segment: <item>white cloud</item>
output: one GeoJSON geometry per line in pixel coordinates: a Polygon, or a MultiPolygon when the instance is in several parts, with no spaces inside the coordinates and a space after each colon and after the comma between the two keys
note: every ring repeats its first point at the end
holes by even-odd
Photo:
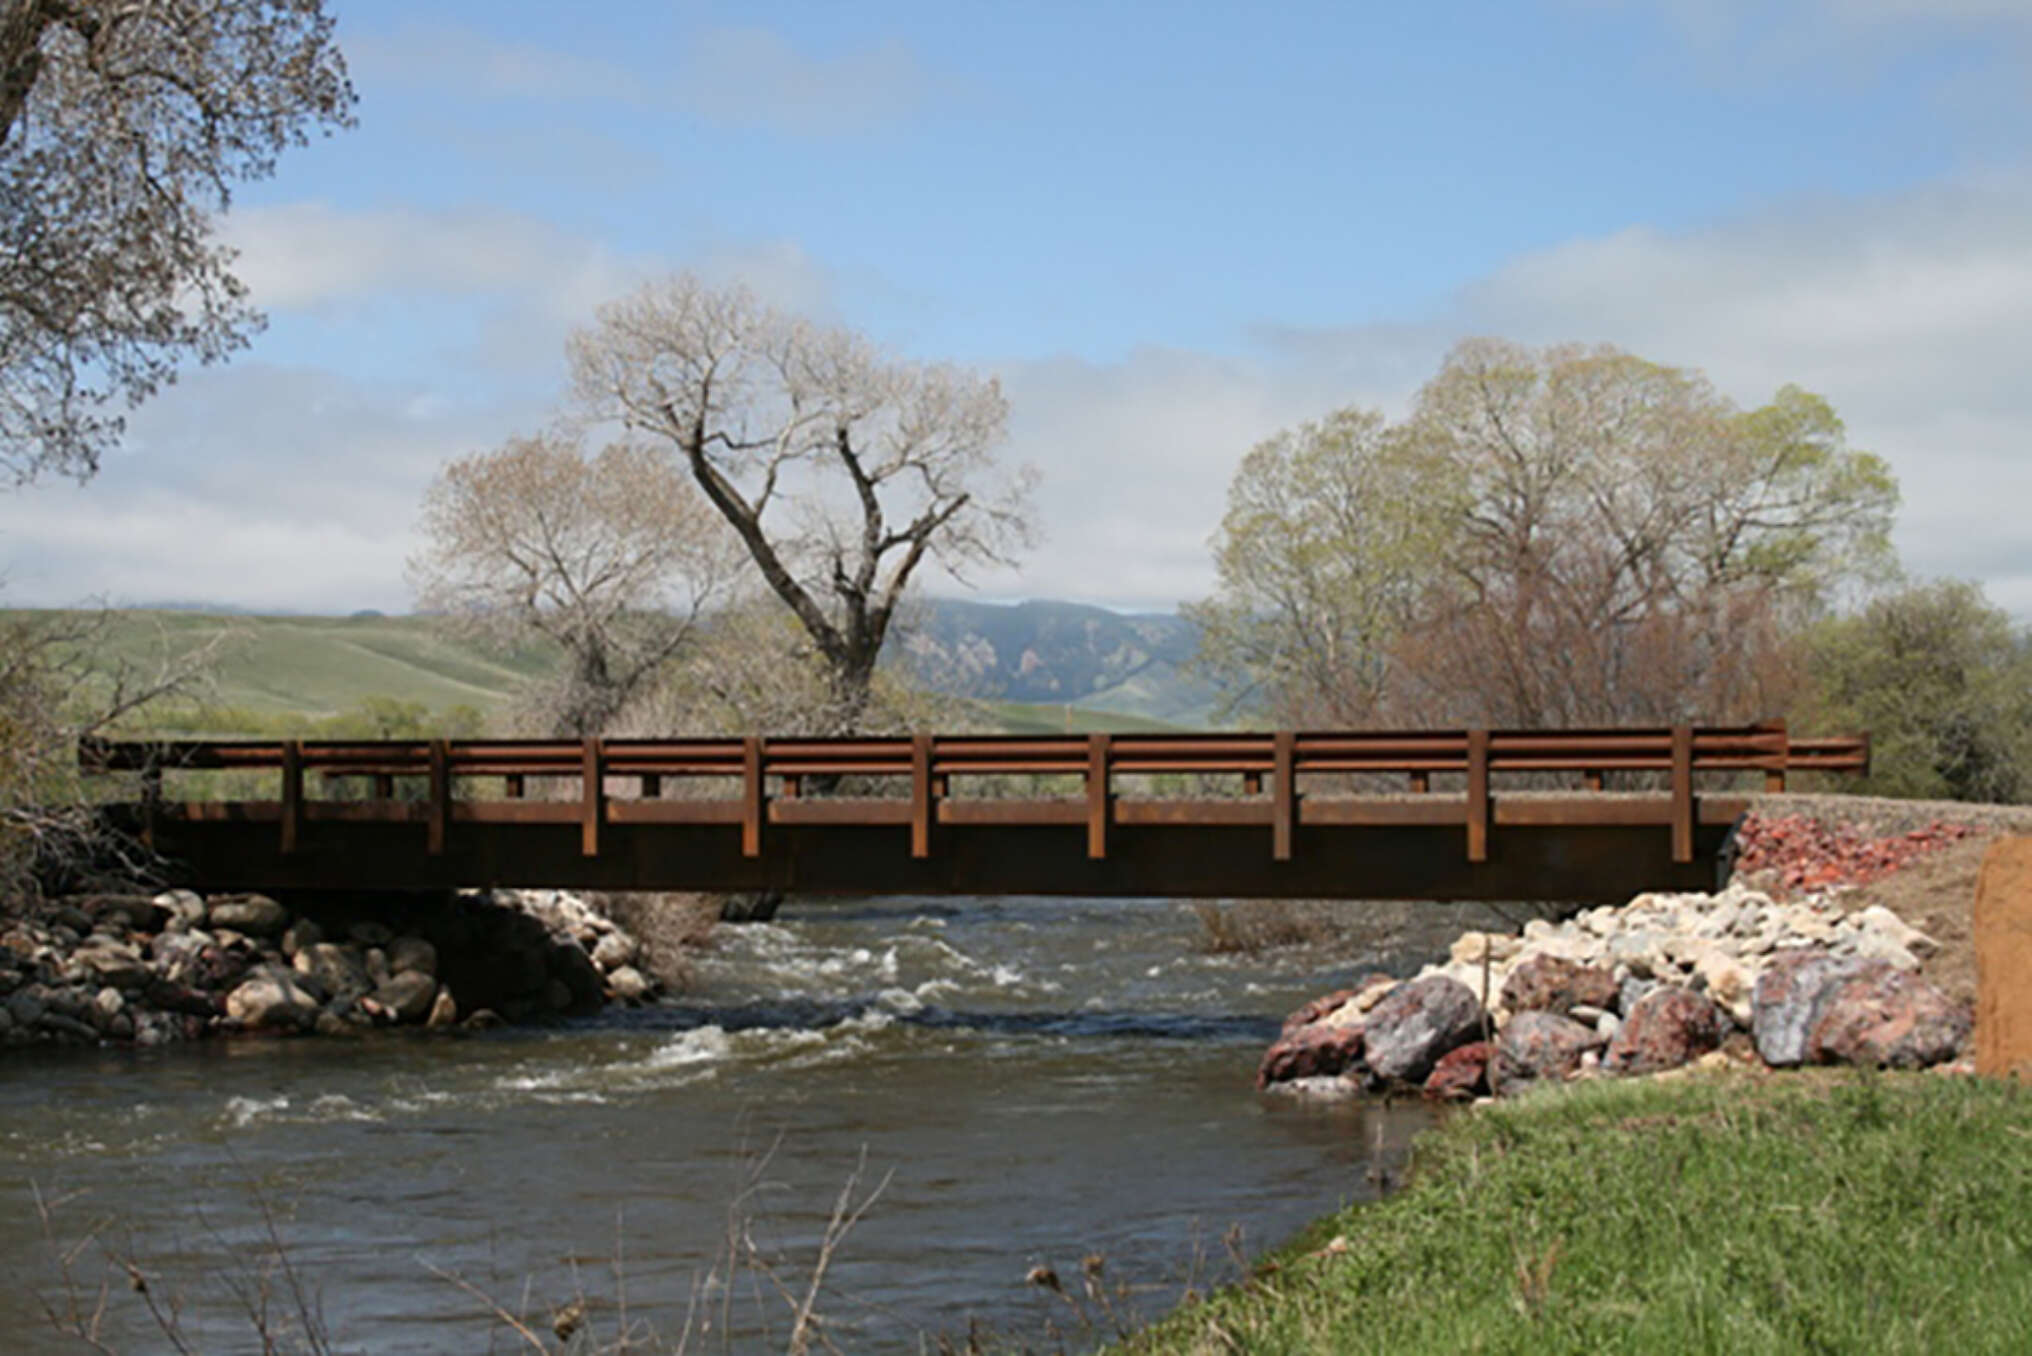
{"type": "MultiPolygon", "coordinates": [[[[1418,321],[1328,331],[1259,326],[1239,357],[1150,347],[1114,363],[1016,358],[997,364],[1014,407],[1008,456],[1044,470],[1038,513],[1047,540],[1018,569],[975,580],[987,596],[1056,596],[1157,607],[1204,594],[1213,582],[1206,549],[1238,458],[1262,436],[1343,403],[1373,404],[1398,415],[1456,337],[1491,332],[1530,342],[1609,341],[1654,359],[1701,368],[1741,404],[1760,403],[1786,381],[1825,394],[1848,422],[1853,443],[1886,455],[1905,488],[1897,542],[1914,572],[1978,577],[1999,602],[2032,619],[2032,538],[2021,509],[2032,497],[2032,389],[2023,365],[2032,348],[2032,174],[1959,180],[1878,198],[1802,202],[1684,233],[1631,229],[1520,257],[1418,321]]],[[[507,405],[474,409],[440,384],[384,387],[246,362],[192,376],[135,416],[133,446],[83,492],[57,485],[0,496],[0,568],[15,599],[56,602],[93,592],[300,607],[403,606],[401,572],[420,491],[442,461],[541,422],[553,407],[562,334],[654,261],[619,259],[540,222],[414,213],[343,214],[311,206],[266,213],[243,238],[260,298],[272,305],[321,307],[395,288],[487,299],[501,352],[472,360],[550,364],[507,405]]],[[[743,277],[780,304],[827,314],[838,304],[830,271],[794,245],[728,242],[693,261],[714,278],[743,277]]]]}
{"type": "Polygon", "coordinates": [[[934,83],[908,46],[895,39],[822,57],[800,52],[775,31],[757,27],[723,27],[700,31],[686,48],[673,90],[687,107],[720,120],[805,135],[831,135],[864,131],[899,121],[913,113],[928,99],[934,83]]]}
{"type": "Polygon", "coordinates": [[[691,33],[672,54],[650,54],[672,72],[648,79],[625,63],[549,48],[506,42],[473,28],[447,24],[406,23],[386,33],[349,38],[346,50],[362,84],[381,82],[429,90],[447,90],[481,98],[615,102],[646,109],[681,110],[731,124],[822,138],[864,132],[899,122],[920,110],[934,93],[937,83],[905,42],[891,39],[827,54],[803,51],[773,29],[753,26],[706,27],[691,33]]]}
{"type": "Polygon", "coordinates": [[[381,82],[481,96],[541,99],[593,99],[645,102],[651,97],[647,86],[625,66],[596,57],[583,56],[553,48],[506,42],[476,29],[452,24],[407,22],[388,32],[348,34],[344,42],[350,69],[360,84],[381,82]]]}

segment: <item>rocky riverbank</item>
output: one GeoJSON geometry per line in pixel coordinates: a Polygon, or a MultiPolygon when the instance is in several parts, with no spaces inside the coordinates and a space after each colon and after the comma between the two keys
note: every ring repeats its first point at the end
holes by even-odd
{"type": "MultiPolygon", "coordinates": [[[[1311,1093],[1416,1090],[1439,1100],[1510,1095],[1538,1083],[1663,1072],[1698,1060],[1731,1060],[1777,1068],[1818,1063],[1921,1069],[1962,1059],[1973,1024],[1967,1001],[1952,999],[1919,973],[1939,944],[1880,904],[1849,911],[1838,885],[1789,900],[1739,881],[1714,894],[1645,894],[1620,907],[1597,907],[1563,921],[1533,920],[1517,934],[1475,931],[1459,936],[1446,959],[1404,981],[1377,973],[1293,1012],[1259,1066],[1258,1085],[1311,1093]]],[[[1963,834],[1903,835],[1914,853],[1963,834]]],[[[1857,860],[1882,861],[1883,853],[1861,853],[1857,860]]]]}
{"type": "Polygon", "coordinates": [[[659,986],[637,966],[643,947],[627,931],[573,895],[556,891],[483,892],[402,900],[336,897],[283,901],[257,894],[201,895],[176,889],[155,895],[106,893],[72,896],[0,928],[0,1041],[159,1044],[241,1032],[353,1035],[384,1027],[469,1028],[590,1013],[608,1002],[640,1003],[657,997],[659,986]]]}

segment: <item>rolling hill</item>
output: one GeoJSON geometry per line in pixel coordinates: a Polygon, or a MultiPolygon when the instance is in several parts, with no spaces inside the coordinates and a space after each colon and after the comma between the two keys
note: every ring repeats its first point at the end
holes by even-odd
{"type": "MultiPolygon", "coordinates": [[[[447,633],[433,618],[365,613],[353,616],[260,616],[218,611],[130,609],[111,614],[95,648],[100,664],[149,671],[170,658],[213,645],[206,708],[260,717],[328,717],[380,696],[442,710],[462,704],[486,711],[510,699],[522,684],[551,670],[557,654],[542,647],[504,654],[447,633]]],[[[1203,724],[1212,706],[1212,690],[1181,672],[1197,641],[1191,624],[1168,614],[1125,615],[1079,604],[1040,601],[1007,606],[931,598],[916,603],[892,640],[888,662],[921,686],[985,704],[1008,729],[1033,731],[1162,729],[1203,724]]]]}

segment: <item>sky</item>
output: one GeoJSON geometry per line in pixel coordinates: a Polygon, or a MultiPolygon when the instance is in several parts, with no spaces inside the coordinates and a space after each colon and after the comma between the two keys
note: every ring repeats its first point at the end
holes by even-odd
{"type": "Polygon", "coordinates": [[[2022,619],[2032,610],[2032,0],[1498,0],[1442,4],[816,3],[554,5],[328,0],[360,95],[359,128],[291,153],[219,223],[270,325],[228,365],[194,370],[134,415],[125,444],[86,486],[55,480],[0,493],[0,590],[15,604],[201,602],[272,611],[406,610],[420,497],[444,462],[544,426],[563,400],[565,338],[603,303],[658,275],[685,269],[868,336],[904,358],[959,362],[1001,378],[1012,407],[1003,458],[1037,468],[1039,544],[1012,568],[971,576],[975,596],[1167,610],[1214,587],[1209,545],[1238,461],[1261,438],[1349,403],[1400,415],[1462,337],[1607,344],[1703,372],[1746,407],[1792,382],[1830,398],[1856,446],[1887,457],[1905,492],[1895,540],[1913,575],[1971,577],[2022,619]]]}

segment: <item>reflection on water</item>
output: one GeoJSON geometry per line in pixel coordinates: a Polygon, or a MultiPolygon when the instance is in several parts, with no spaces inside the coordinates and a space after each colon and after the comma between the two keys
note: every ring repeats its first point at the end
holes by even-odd
{"type": "MultiPolygon", "coordinates": [[[[0,1267],[0,1319],[12,1333],[48,1333],[39,1302],[53,1275],[30,1192],[78,1193],[56,1212],[65,1237],[97,1220],[159,1273],[154,1293],[179,1292],[199,1307],[187,1319],[207,1350],[241,1350],[253,1331],[220,1279],[257,1276],[270,1214],[296,1271],[320,1292],[325,1320],[340,1348],[379,1352],[525,1349],[452,1275],[547,1326],[550,1307],[583,1293],[599,1330],[611,1333],[624,1289],[629,1316],[674,1339],[688,1321],[713,1325],[692,1350],[781,1350],[790,1321],[778,1284],[799,1296],[836,1197],[866,1150],[867,1183],[890,1182],[831,1262],[820,1307],[845,1351],[917,1349],[920,1334],[963,1333],[970,1322],[1031,1336],[1074,1321],[1072,1302],[1023,1281],[1039,1263],[1077,1279],[1081,1257],[1098,1252],[1147,1318],[1224,1271],[1222,1235],[1236,1226],[1251,1252],[1344,1201],[1373,1195],[1372,1164],[1394,1165],[1429,1115],[1420,1108],[1300,1104],[1252,1092],[1253,1064],[1283,1013],[1374,958],[1207,957],[1193,951],[1194,919],[1171,902],[1005,900],[794,905],[777,922],[723,930],[685,1001],[545,1031],[358,1042],[244,1041],[157,1052],[33,1053],[0,1072],[0,1267]],[[741,1269],[724,1286],[730,1219],[741,1269]]],[[[116,1347],[155,1350],[133,1302],[115,1303],[116,1347]]],[[[103,1262],[88,1248],[78,1264],[95,1288],[103,1262]]]]}

